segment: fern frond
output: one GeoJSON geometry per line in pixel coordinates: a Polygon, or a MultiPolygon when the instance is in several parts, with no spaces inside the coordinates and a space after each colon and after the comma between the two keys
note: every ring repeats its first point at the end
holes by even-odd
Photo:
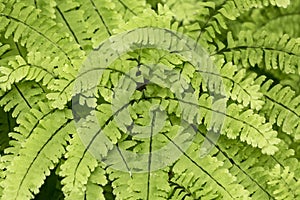
{"type": "MultiPolygon", "coordinates": [[[[3,6],[0,11],[0,19],[2,25],[0,31],[6,30],[4,36],[7,38],[13,35],[14,42],[18,42],[23,46],[25,46],[28,52],[39,52],[43,55],[47,55],[49,59],[44,60],[44,64],[49,66],[50,72],[54,71],[58,72],[60,77],[68,80],[74,78],[76,74],[76,70],[80,67],[84,54],[83,50],[80,50],[79,45],[74,42],[69,34],[61,32],[60,28],[61,24],[59,24],[45,16],[39,14],[39,10],[38,10],[21,2],[14,3],[16,2],[8,0],[4,4],[8,6],[3,6]],[[12,4],[12,7],[7,5],[12,4]],[[52,62],[53,59],[56,62],[52,62]],[[46,63],[47,60],[50,63],[46,63]]],[[[70,100],[69,95],[65,95],[63,103],[59,102],[60,104],[54,103],[55,107],[63,108],[66,101],[70,100]]],[[[55,81],[47,88],[55,90],[55,81]]]]}
{"type": "Polygon", "coordinates": [[[98,161],[103,159],[107,155],[108,151],[112,148],[111,139],[115,144],[120,136],[120,130],[119,132],[115,121],[110,120],[113,115],[110,104],[100,104],[95,112],[98,119],[94,119],[93,115],[87,117],[85,121],[81,122],[82,120],[78,122],[80,126],[77,130],[79,131],[80,135],[74,134],[70,144],[67,148],[66,160],[61,167],[60,175],[65,178],[62,180],[63,186],[64,185],[62,189],[67,199],[72,199],[79,195],[82,196],[87,189],[88,178],[98,165],[98,161]]]}
{"type": "Polygon", "coordinates": [[[290,0],[266,0],[268,1],[258,0],[251,1],[243,0],[236,0],[222,1],[216,5],[214,2],[200,2],[192,0],[187,4],[184,2],[175,3],[171,0],[169,5],[174,13],[175,17],[179,14],[179,20],[183,17],[189,18],[185,16],[180,16],[181,10],[184,10],[187,6],[191,5],[195,5],[189,13],[191,13],[192,17],[191,21],[184,26],[187,33],[207,48],[211,52],[215,51],[215,49],[221,50],[225,47],[222,41],[224,32],[224,30],[228,29],[228,25],[231,21],[235,20],[242,14],[254,8],[260,8],[269,6],[269,5],[281,7],[286,7],[290,4],[290,0]],[[208,44],[214,44],[212,46],[208,44]],[[202,9],[197,9],[200,7],[202,9]]]}
{"type": "Polygon", "coordinates": [[[35,106],[24,113],[24,114],[19,116],[16,121],[18,125],[18,126],[14,128],[14,132],[10,132],[10,137],[15,140],[10,140],[10,145],[11,146],[6,149],[6,155],[2,157],[5,158],[5,162],[10,161],[11,155],[17,155],[22,145],[31,135],[35,129],[38,125],[40,120],[42,120],[55,111],[56,110],[51,110],[47,104],[43,102],[38,102],[35,106]]]}
{"type": "MultiPolygon", "coordinates": [[[[218,59],[214,62],[218,71],[216,72],[212,72],[204,67],[200,70],[196,70],[196,72],[201,72],[194,75],[190,75],[193,77],[191,82],[194,86],[194,88],[201,84],[204,91],[206,91],[207,86],[205,81],[201,81],[202,74],[207,74],[208,76],[213,78],[215,76],[220,77],[223,81],[219,83],[223,85],[214,87],[221,87],[223,86],[225,91],[226,91],[225,95],[229,98],[241,104],[246,107],[248,106],[252,109],[256,110],[260,110],[264,103],[262,99],[263,95],[259,90],[260,86],[259,84],[255,82],[257,75],[254,73],[247,73],[245,69],[238,69],[238,67],[234,65],[230,62],[225,62],[224,59],[218,59]]],[[[184,69],[188,67],[187,65],[184,65],[183,68],[184,69]]]]}
{"type": "MultiPolygon", "coordinates": [[[[70,37],[66,34],[62,34],[59,29],[59,25],[54,22],[47,17],[39,14],[39,10],[35,9],[31,6],[26,5],[22,2],[18,2],[16,3],[12,0],[5,0],[5,5],[1,8],[0,13],[0,19],[2,25],[0,31],[6,30],[5,31],[4,37],[7,38],[13,34],[13,38],[15,42],[19,41],[21,45],[26,47],[29,51],[38,52],[42,52],[49,56],[54,58],[59,57],[61,58],[58,66],[64,67],[65,64],[71,65],[73,67],[77,68],[81,58],[82,53],[76,44],[70,42],[70,37]],[[8,5],[12,4],[12,6],[8,5]]],[[[60,75],[64,74],[62,70],[60,75]]]]}
{"type": "MultiPolygon", "coordinates": [[[[290,191],[296,191],[293,189],[293,185],[297,185],[299,181],[299,175],[296,173],[300,170],[298,160],[295,159],[293,150],[288,148],[286,144],[282,143],[279,145],[280,149],[284,149],[284,151],[279,151],[273,156],[268,156],[264,155],[259,151],[255,148],[243,145],[243,144],[236,140],[230,140],[225,144],[221,142],[225,140],[222,136],[218,145],[217,145],[220,151],[229,159],[231,164],[234,164],[230,171],[235,174],[240,170],[245,174],[252,179],[249,183],[245,179],[244,180],[245,176],[238,175],[239,182],[247,188],[249,188],[249,191],[254,192],[253,197],[258,197],[262,195],[266,198],[270,198],[281,199],[277,191],[277,187],[270,186],[269,182],[285,182],[286,177],[282,176],[277,176],[270,172],[275,168],[280,168],[277,170],[286,170],[285,167],[287,167],[290,169],[290,173],[289,178],[291,182],[282,188],[286,189],[290,191]],[[260,192],[257,191],[257,189],[252,188],[254,185],[250,183],[255,183],[259,186],[260,192]],[[234,146],[236,148],[231,148],[234,146]]],[[[291,196],[297,193],[291,192],[291,196]]]]}
{"type": "Polygon", "coordinates": [[[248,144],[261,149],[264,154],[274,154],[278,149],[277,144],[281,141],[277,137],[277,132],[272,129],[271,123],[267,123],[265,118],[259,115],[254,113],[251,109],[246,110],[240,105],[232,103],[228,106],[226,112],[212,109],[210,109],[216,107],[211,104],[212,100],[208,94],[203,94],[199,100],[199,105],[200,107],[198,117],[198,123],[201,124],[202,119],[207,127],[214,127],[214,131],[218,131],[220,126],[218,123],[214,124],[209,123],[214,123],[212,119],[211,120],[212,114],[216,112],[217,116],[222,115],[226,116],[224,123],[221,130],[221,133],[225,134],[227,137],[233,139],[239,137],[240,140],[248,144]],[[237,116],[236,113],[240,113],[237,116]]]}
{"type": "Polygon", "coordinates": [[[4,107],[4,111],[9,111],[13,109],[12,115],[15,119],[16,118],[21,114],[25,114],[27,110],[28,111],[39,101],[41,101],[41,99],[45,99],[45,95],[42,87],[41,87],[37,84],[34,82],[24,82],[16,84],[13,85],[13,89],[6,92],[0,99],[0,105],[4,107]]]}
{"type": "Polygon", "coordinates": [[[83,12],[83,14],[84,20],[88,29],[87,34],[86,34],[90,39],[92,43],[92,47],[95,48],[99,46],[99,44],[113,34],[112,30],[117,27],[118,24],[121,23],[122,19],[120,15],[115,11],[114,10],[115,5],[113,1],[105,1],[91,0],[87,1],[79,0],[80,1],[76,1],[81,5],[78,5],[83,12]]]}
{"type": "Polygon", "coordinates": [[[67,153],[65,154],[66,160],[61,166],[61,170],[59,174],[63,178],[62,182],[63,186],[62,190],[64,194],[66,199],[76,199],[76,196],[84,196],[89,178],[98,165],[97,160],[89,153],[77,134],[73,134],[73,138],[71,139],[70,144],[67,148],[67,153]]]}
{"type": "MultiPolygon", "coordinates": [[[[256,176],[256,174],[252,172],[255,171],[254,168],[250,168],[250,170],[246,167],[245,163],[240,163],[235,160],[227,153],[226,148],[221,148],[224,146],[220,144],[216,144],[215,154],[213,151],[213,157],[224,163],[223,166],[227,168],[229,170],[230,174],[236,178],[235,182],[240,185],[244,187],[249,193],[249,197],[250,196],[254,199],[268,199],[272,198],[271,192],[269,191],[265,185],[265,182],[261,182],[260,178],[264,176],[256,176]]],[[[247,155],[243,153],[243,151],[237,152],[242,156],[246,157],[247,155]]],[[[223,138],[222,135],[221,138],[223,138]]]]}
{"type": "MultiPolygon", "coordinates": [[[[256,148],[248,146],[237,140],[229,140],[221,136],[220,142],[216,145],[216,149],[214,149],[206,159],[219,163],[219,165],[207,165],[216,167],[211,169],[212,170],[218,167],[222,169],[230,170],[226,173],[222,173],[222,175],[227,174],[231,177],[233,184],[239,184],[239,188],[245,187],[246,193],[250,192],[253,198],[267,199],[272,198],[277,198],[278,196],[274,190],[268,186],[267,182],[274,179],[274,177],[268,173],[277,163],[281,166],[290,166],[291,171],[295,175],[291,175],[294,183],[297,176],[295,176],[299,168],[298,162],[293,157],[293,152],[291,149],[283,152],[277,152],[275,156],[268,156],[264,155],[256,148]]],[[[178,163],[182,163],[182,168],[187,170],[174,176],[175,169],[172,168],[170,176],[172,181],[170,182],[173,189],[171,195],[172,199],[181,199],[185,198],[190,199],[198,199],[197,195],[207,195],[204,197],[211,198],[221,194],[211,194],[216,187],[208,187],[206,183],[204,188],[200,187],[199,182],[204,179],[197,179],[199,172],[194,178],[192,174],[187,174],[187,179],[182,178],[182,174],[185,174],[186,171],[192,168],[191,166],[187,167],[188,160],[184,162],[180,160],[176,162],[175,167],[178,163]]],[[[182,157],[187,157],[190,162],[196,164],[193,158],[197,155],[188,157],[185,153],[182,157]]],[[[199,155],[202,150],[198,148],[192,153],[199,155]]],[[[206,165],[205,160],[200,159],[199,165],[206,165]]],[[[280,177],[275,180],[278,181],[285,181],[284,177],[280,177]]],[[[199,143],[199,138],[194,141],[197,147],[199,143]]],[[[290,185],[285,188],[291,189],[294,188],[290,185]]],[[[280,145],[281,149],[285,149],[284,145],[280,145]]],[[[237,191],[236,195],[241,195],[237,191]]],[[[223,180],[218,178],[217,180],[223,180]]]]}
{"type": "Polygon", "coordinates": [[[287,8],[270,7],[261,9],[254,10],[251,14],[243,15],[243,19],[244,23],[236,24],[233,25],[233,29],[237,29],[242,30],[240,29],[256,32],[268,31],[268,32],[280,34],[280,35],[287,34],[292,37],[299,38],[299,27],[294,25],[296,24],[300,17],[299,10],[299,5],[300,7],[299,1],[291,1],[287,8]],[[239,28],[235,26],[241,26],[239,28]]]}
{"type": "Polygon", "coordinates": [[[54,80],[56,76],[52,71],[47,68],[43,67],[43,64],[51,63],[53,67],[58,59],[53,60],[49,57],[41,58],[39,53],[29,54],[28,57],[30,64],[26,61],[20,56],[16,56],[15,59],[10,59],[9,63],[0,67],[1,72],[0,83],[0,88],[6,91],[11,89],[12,85],[19,82],[23,80],[41,82],[45,86],[51,85],[54,80]]]}
{"type": "Polygon", "coordinates": [[[184,19],[193,23],[197,21],[206,26],[209,24],[215,28],[218,26],[226,28],[226,19],[234,20],[242,14],[254,8],[260,8],[269,6],[269,5],[281,7],[286,7],[290,4],[289,0],[282,1],[266,0],[268,1],[259,0],[255,0],[250,2],[243,0],[235,0],[215,2],[197,1],[193,0],[185,1],[177,1],[171,0],[173,1],[167,1],[166,3],[170,8],[176,15],[176,16],[180,21],[184,19]],[[187,10],[190,12],[183,12],[187,10]]]}
{"type": "Polygon", "coordinates": [[[45,179],[50,173],[50,169],[53,169],[65,151],[66,141],[69,140],[69,134],[74,131],[73,125],[70,123],[71,115],[70,111],[66,110],[58,111],[52,114],[48,115],[45,119],[41,120],[39,124],[30,136],[24,143],[17,156],[13,159],[11,164],[7,168],[6,177],[2,184],[4,187],[4,194],[1,199],[32,199],[38,192],[40,187],[45,179]],[[58,120],[57,123],[53,123],[54,120],[58,120]]]}
{"type": "Polygon", "coordinates": [[[25,113],[21,115],[17,118],[17,124],[20,126],[15,127],[14,130],[9,133],[10,138],[9,145],[10,146],[5,149],[5,154],[1,159],[1,163],[3,170],[3,175],[5,177],[7,170],[4,170],[5,169],[11,164],[15,156],[19,155],[19,153],[22,148],[22,146],[30,136],[31,136],[41,120],[45,119],[49,115],[55,112],[55,110],[51,110],[47,104],[41,101],[34,105],[32,109],[29,110],[25,113]]]}
{"type": "Polygon", "coordinates": [[[278,37],[278,35],[274,34],[270,34],[267,32],[258,33],[254,35],[250,32],[241,31],[238,35],[238,39],[234,40],[231,33],[228,33],[227,43],[228,43],[227,47],[223,50],[219,51],[214,54],[224,55],[227,62],[232,62],[237,65],[240,64],[246,68],[257,66],[263,68],[267,70],[274,69],[279,69],[283,72],[287,74],[294,73],[298,73],[299,53],[299,39],[291,38],[287,35],[283,35],[282,37],[278,37]]]}
{"type": "Polygon", "coordinates": [[[55,8],[57,21],[64,25],[62,28],[71,35],[75,42],[79,45],[80,45],[83,50],[88,50],[92,49],[92,44],[89,37],[89,34],[87,33],[88,27],[87,23],[85,21],[84,15],[84,11],[81,9],[79,9],[81,4],[77,1],[71,0],[67,0],[69,1],[58,1],[58,5],[55,8]]]}
{"type": "Polygon", "coordinates": [[[274,85],[272,80],[268,80],[263,83],[261,81],[261,91],[263,92],[265,99],[265,104],[260,112],[267,115],[268,120],[272,123],[276,123],[278,127],[279,127],[286,133],[293,136],[296,140],[300,140],[300,121],[299,123],[300,115],[300,110],[299,112],[300,105],[299,101],[300,97],[289,87],[284,87],[283,85],[279,84],[274,85]]]}
{"type": "Polygon", "coordinates": [[[202,141],[199,136],[195,141],[190,147],[180,158],[175,164],[172,168],[173,175],[170,180],[173,190],[171,194],[171,199],[184,199],[185,197],[188,199],[211,199],[215,198],[230,199],[247,199],[249,193],[243,186],[238,184],[236,177],[231,174],[228,170],[226,164],[224,167],[224,163],[216,158],[209,155],[204,158],[199,158],[200,149],[198,143],[202,141]]]}
{"type": "MultiPolygon", "coordinates": [[[[26,5],[21,2],[14,3],[13,1],[8,0],[4,2],[6,5],[13,4],[13,6],[4,6],[1,10],[0,18],[3,25],[0,30],[5,30],[4,36],[7,38],[13,35],[14,41],[19,43],[27,48],[28,52],[40,52],[45,54],[54,59],[58,56],[60,59],[56,66],[61,66],[61,70],[59,67],[57,70],[60,70],[60,75],[66,74],[66,77],[68,77],[68,73],[62,71],[66,68],[65,64],[71,66],[75,69],[79,67],[78,65],[81,61],[83,53],[76,44],[72,43],[72,40],[68,34],[61,33],[59,27],[61,25],[48,18],[43,15],[39,14],[39,10],[35,9],[31,6],[26,5]]],[[[70,69],[69,73],[70,75],[72,71],[70,69]]]]}

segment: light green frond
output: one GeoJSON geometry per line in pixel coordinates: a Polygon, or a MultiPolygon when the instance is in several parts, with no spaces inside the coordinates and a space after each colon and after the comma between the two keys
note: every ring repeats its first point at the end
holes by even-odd
{"type": "MultiPolygon", "coordinates": [[[[38,52],[48,57],[42,63],[49,67],[47,71],[51,72],[56,71],[62,79],[68,80],[74,78],[76,71],[81,65],[84,53],[80,49],[78,44],[76,44],[69,34],[60,31],[60,27],[63,24],[59,24],[45,16],[39,14],[40,11],[31,6],[26,5],[21,2],[14,3],[7,0],[6,5],[13,4],[13,6],[5,6],[1,9],[0,18],[1,24],[3,24],[0,31],[5,30],[5,38],[13,36],[14,41],[19,43],[26,48],[28,53],[35,54],[38,52]]],[[[38,79],[42,79],[49,80],[49,76],[44,72],[38,79]]],[[[57,82],[53,82],[48,88],[53,90],[57,88],[57,82]]],[[[62,92],[64,96],[64,103],[69,99],[66,94],[62,92]]],[[[54,104],[55,107],[63,108],[63,104],[54,104]]],[[[35,55],[31,57],[37,58],[38,56],[35,55]]],[[[10,72],[6,72],[6,74],[10,72]]]]}
{"type": "Polygon", "coordinates": [[[76,44],[73,43],[68,34],[62,33],[58,30],[60,25],[56,23],[52,20],[45,16],[39,14],[40,11],[36,9],[32,6],[27,5],[22,2],[13,3],[11,0],[7,0],[5,5],[0,11],[0,19],[2,25],[0,31],[6,30],[5,31],[4,37],[7,38],[13,34],[13,38],[15,42],[20,42],[21,45],[26,47],[28,51],[41,52],[53,58],[57,57],[61,58],[58,66],[65,67],[64,64],[70,65],[76,69],[80,63],[82,53],[76,44]],[[9,4],[13,4],[13,6],[8,6],[9,4]]]}
{"type": "Polygon", "coordinates": [[[237,177],[233,176],[228,169],[226,165],[216,157],[209,155],[204,158],[199,158],[200,150],[198,143],[202,140],[199,136],[195,141],[198,141],[191,145],[187,152],[183,154],[179,160],[175,164],[172,168],[172,177],[170,180],[173,190],[170,197],[175,200],[176,199],[248,199],[249,192],[241,185],[239,185],[237,181],[237,177]]]}
{"type": "Polygon", "coordinates": [[[226,116],[224,123],[221,130],[221,133],[225,134],[227,137],[233,139],[238,137],[241,141],[245,142],[251,146],[260,148],[264,154],[273,155],[278,149],[277,144],[281,141],[277,137],[277,132],[272,128],[272,124],[267,122],[265,118],[255,113],[250,109],[245,109],[240,105],[232,103],[227,107],[226,112],[212,109],[210,109],[216,107],[211,104],[212,99],[206,94],[204,94],[200,97],[199,102],[200,108],[198,112],[198,123],[203,120],[205,125],[208,127],[214,127],[214,130],[219,130],[218,124],[211,124],[215,120],[212,120],[212,113],[216,113],[216,116],[226,116]],[[240,113],[237,116],[236,113],[240,113]]]}
{"type": "Polygon", "coordinates": [[[290,135],[298,141],[300,138],[300,108],[299,101],[300,97],[289,87],[284,87],[283,85],[279,84],[274,85],[272,80],[268,80],[262,84],[261,89],[264,95],[265,99],[265,104],[260,112],[263,114],[265,114],[271,123],[275,123],[279,127],[286,133],[290,135]]]}
{"type": "Polygon", "coordinates": [[[241,65],[246,68],[257,66],[264,69],[268,70],[275,69],[280,69],[284,73],[288,74],[293,73],[298,73],[299,53],[299,39],[295,38],[291,38],[287,35],[283,35],[279,37],[278,35],[266,32],[262,32],[255,34],[253,34],[250,32],[241,31],[238,35],[238,39],[235,40],[230,32],[228,33],[227,40],[227,47],[224,49],[215,53],[216,54],[224,55],[227,62],[232,62],[237,65],[241,65]]]}
{"type": "Polygon", "coordinates": [[[9,111],[13,109],[12,115],[15,119],[16,118],[21,114],[27,113],[23,111],[29,111],[37,102],[42,100],[45,99],[45,95],[42,87],[40,87],[37,83],[33,82],[23,82],[21,83],[15,84],[13,85],[13,89],[6,92],[0,99],[0,105],[4,107],[4,111],[9,111]]]}
{"type": "Polygon", "coordinates": [[[62,190],[64,194],[66,199],[73,199],[77,196],[84,196],[89,178],[94,170],[98,165],[97,160],[89,153],[77,134],[73,134],[73,138],[71,139],[70,144],[67,148],[67,153],[65,154],[66,160],[61,166],[61,170],[59,175],[63,178],[62,182],[63,186],[62,190]]]}
{"type": "MultiPolygon", "coordinates": [[[[202,84],[203,89],[205,92],[207,85],[206,87],[205,81],[201,83],[202,74],[209,74],[210,77],[218,76],[222,78],[222,82],[219,83],[223,85],[226,92],[226,96],[239,103],[246,107],[248,106],[252,109],[256,110],[260,110],[264,103],[262,99],[263,95],[259,90],[261,86],[255,82],[257,75],[254,73],[247,73],[245,69],[238,69],[238,67],[234,65],[230,62],[225,62],[223,59],[215,60],[215,64],[218,70],[217,72],[206,72],[206,70],[199,70],[200,73],[193,75],[193,78],[191,82],[196,86],[193,87],[197,88],[197,83],[198,85],[202,84]]],[[[183,68],[187,68],[189,66],[184,64],[183,68]]]]}
{"type": "MultiPolygon", "coordinates": [[[[88,0],[90,1],[80,0],[74,2],[80,5],[76,5],[83,13],[83,18],[84,24],[87,28],[86,38],[87,36],[92,44],[92,48],[97,48],[102,41],[103,41],[113,34],[113,29],[117,28],[118,24],[122,22],[122,18],[119,13],[114,10],[115,6],[114,2],[110,0],[108,1],[88,0]]],[[[74,31],[76,31],[75,26],[73,27],[74,31]]]]}
{"type": "Polygon", "coordinates": [[[11,89],[12,85],[21,81],[24,80],[32,81],[33,80],[37,82],[41,82],[43,86],[51,85],[54,80],[56,76],[51,69],[43,67],[43,64],[51,63],[53,67],[57,60],[51,60],[50,57],[41,58],[39,53],[38,53],[28,55],[28,57],[30,64],[26,61],[20,56],[16,56],[15,59],[10,59],[9,63],[0,67],[1,73],[0,84],[0,88],[5,91],[11,89]]]}
{"type": "Polygon", "coordinates": [[[34,107],[29,110],[24,114],[19,116],[16,121],[18,125],[18,126],[14,128],[14,132],[10,132],[10,137],[15,140],[10,140],[10,145],[11,146],[6,149],[6,154],[8,154],[2,157],[4,158],[8,157],[9,158],[5,160],[5,162],[10,161],[11,155],[11,154],[16,155],[17,155],[22,145],[31,135],[35,129],[38,125],[40,120],[42,120],[52,113],[56,112],[54,111],[56,110],[51,110],[47,104],[43,102],[38,102],[34,107]]]}
{"type": "Polygon", "coordinates": [[[58,111],[48,116],[44,119],[40,121],[38,125],[30,136],[23,144],[18,156],[13,159],[11,164],[7,168],[6,178],[2,184],[4,187],[4,194],[1,199],[16,199],[21,200],[32,199],[34,194],[38,193],[40,187],[47,176],[50,175],[50,169],[53,169],[65,151],[66,141],[69,140],[69,134],[74,131],[73,126],[70,122],[70,111],[65,110],[63,111],[58,111]],[[52,122],[57,119],[57,124],[52,122]]]}
{"type": "Polygon", "coordinates": [[[167,1],[171,3],[167,4],[173,12],[175,17],[179,19],[185,18],[185,20],[189,20],[186,24],[182,24],[188,34],[198,41],[212,52],[216,49],[221,50],[226,46],[223,41],[225,31],[231,23],[237,19],[240,15],[246,13],[254,8],[260,8],[270,6],[286,7],[290,4],[290,0],[256,0],[252,1],[244,0],[235,0],[221,1],[217,3],[211,2],[202,2],[192,0],[187,2],[185,1],[181,1],[178,3],[174,1],[167,1]],[[191,16],[182,15],[182,13],[186,8],[191,15],[191,16]],[[190,5],[193,5],[192,8],[189,8],[190,5]],[[214,46],[210,46],[211,43],[214,46]]]}
{"type": "Polygon", "coordinates": [[[261,9],[254,10],[251,14],[248,13],[243,16],[245,22],[238,25],[238,23],[234,24],[232,28],[236,30],[239,29],[250,30],[254,32],[260,32],[264,30],[269,32],[281,34],[281,35],[286,34],[296,38],[299,37],[299,27],[294,25],[299,21],[300,14],[299,16],[299,5],[300,7],[299,1],[290,1],[290,4],[286,7],[288,8],[269,7],[261,9]],[[236,27],[240,25],[240,28],[236,27]]]}
{"type": "Polygon", "coordinates": [[[279,172],[280,170],[284,171],[285,166],[290,169],[290,178],[291,184],[287,184],[284,188],[294,192],[293,184],[298,184],[299,177],[298,173],[299,169],[299,163],[294,157],[294,152],[291,148],[290,150],[283,142],[280,146],[281,149],[285,149],[284,153],[279,151],[273,156],[267,156],[262,154],[258,149],[243,145],[243,144],[236,140],[228,140],[227,144],[221,143],[224,139],[222,136],[220,142],[217,146],[221,152],[223,159],[230,161],[230,172],[237,175],[238,181],[248,189],[252,193],[253,198],[258,198],[263,199],[274,198],[276,199],[281,195],[276,192],[277,188],[272,186],[270,188],[269,182],[275,180],[278,182],[284,182],[287,177],[281,176],[274,176],[271,172],[275,166],[279,166],[279,172]],[[231,148],[234,146],[236,148],[231,148]]]}
{"type": "Polygon", "coordinates": [[[83,50],[88,50],[92,49],[92,44],[90,40],[90,35],[87,31],[89,27],[85,20],[84,13],[86,12],[81,9],[79,9],[81,5],[80,2],[73,0],[66,0],[68,1],[58,0],[58,4],[55,8],[56,20],[65,26],[61,27],[64,28],[65,32],[68,32],[75,42],[81,46],[83,50]]]}
{"type": "MultiPolygon", "coordinates": [[[[14,160],[14,156],[17,156],[22,148],[22,146],[33,133],[41,120],[43,120],[55,112],[55,110],[51,110],[48,105],[42,102],[38,102],[34,107],[29,110],[24,114],[19,116],[17,119],[17,124],[20,126],[15,127],[13,132],[12,130],[9,134],[9,135],[11,139],[9,142],[9,146],[5,150],[5,154],[1,159],[1,164],[3,169],[4,169],[11,165],[13,160],[14,160]]],[[[5,177],[7,171],[3,171],[3,176],[5,177]]]]}

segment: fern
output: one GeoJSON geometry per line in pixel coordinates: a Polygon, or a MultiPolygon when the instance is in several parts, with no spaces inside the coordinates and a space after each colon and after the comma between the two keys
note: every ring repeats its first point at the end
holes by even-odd
{"type": "Polygon", "coordinates": [[[299,27],[295,25],[299,20],[299,2],[287,0],[204,0],[143,0],[139,1],[123,0],[23,0],[2,0],[0,6],[0,197],[4,200],[49,199],[123,199],[300,199],[300,186],[299,141],[300,137],[299,42],[299,27]]]}
{"type": "Polygon", "coordinates": [[[296,103],[298,98],[295,94],[295,92],[288,87],[283,87],[282,85],[278,84],[274,86],[270,89],[272,82],[271,80],[266,82],[262,85],[261,89],[264,93],[266,99],[266,103],[262,109],[262,113],[266,113],[269,120],[273,123],[275,123],[286,133],[293,136],[298,141],[299,134],[299,130],[298,120],[294,119],[298,117],[298,109],[299,105],[296,103]]]}
{"type": "Polygon", "coordinates": [[[67,136],[65,131],[70,130],[69,120],[67,122],[68,114],[61,111],[59,111],[48,116],[47,118],[43,119],[28,138],[28,140],[24,142],[22,147],[18,153],[19,154],[18,158],[13,159],[11,163],[11,167],[7,167],[6,177],[4,182],[4,193],[3,198],[13,198],[17,199],[22,198],[32,198],[34,194],[38,193],[38,189],[42,184],[46,176],[50,175],[49,169],[53,169],[55,165],[65,150],[63,146],[66,145],[67,136]],[[60,123],[54,124],[50,123],[55,119],[61,119],[60,123]],[[17,170],[20,165],[27,166],[22,170],[17,170]],[[38,140],[39,146],[33,149],[34,145],[38,140]],[[14,185],[14,188],[9,188],[5,186],[6,185],[14,185]],[[57,130],[53,132],[48,132],[48,129],[57,130]],[[35,176],[36,172],[40,176],[35,176]],[[34,175],[35,179],[30,178],[34,175]],[[13,184],[17,182],[19,184],[13,184]]]}

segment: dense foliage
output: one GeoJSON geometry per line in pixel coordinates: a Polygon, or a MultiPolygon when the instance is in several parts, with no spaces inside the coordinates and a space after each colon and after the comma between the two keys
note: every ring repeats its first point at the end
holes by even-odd
{"type": "MultiPolygon", "coordinates": [[[[0,196],[2,200],[51,199],[85,199],[89,200],[104,199],[187,199],[278,199],[291,200],[300,199],[300,95],[300,29],[298,25],[300,18],[300,1],[295,0],[113,0],[0,0],[0,123],[0,196]],[[106,135],[116,147],[139,154],[160,149],[167,143],[172,144],[181,154],[177,161],[157,170],[139,173],[118,170],[95,158],[81,141],[75,126],[77,119],[72,110],[72,103],[77,97],[73,90],[80,69],[89,53],[109,37],[140,27],[155,27],[173,30],[191,37],[206,50],[219,73],[210,72],[208,68],[203,68],[201,73],[190,63],[174,52],[152,49],[136,50],[121,56],[111,64],[96,88],[98,98],[95,112],[106,135]],[[118,127],[110,108],[112,91],[124,74],[138,66],[147,66],[147,63],[161,64],[181,74],[194,90],[199,106],[193,119],[197,121],[196,133],[191,139],[183,128],[182,113],[178,111],[179,104],[170,88],[161,88],[155,84],[148,84],[134,91],[127,108],[132,120],[141,128],[136,133],[147,131],[144,127],[156,120],[147,112],[157,104],[166,110],[166,121],[161,132],[146,139],[126,134],[130,127],[118,127]],[[209,155],[201,156],[201,145],[206,137],[210,138],[214,131],[222,134],[209,155]],[[201,75],[206,73],[218,77],[223,81],[225,93],[206,83],[201,75]],[[173,136],[180,130],[183,139],[189,139],[191,143],[185,151],[173,141],[173,136]],[[221,98],[226,98],[226,111],[212,108],[221,98]],[[214,114],[226,117],[223,124],[211,123],[214,114]]],[[[112,149],[107,146],[101,146],[99,151],[104,158],[112,149]]]]}

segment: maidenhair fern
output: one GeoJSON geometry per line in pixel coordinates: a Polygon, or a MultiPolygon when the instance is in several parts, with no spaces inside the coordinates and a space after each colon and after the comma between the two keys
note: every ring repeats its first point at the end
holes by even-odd
{"type": "Polygon", "coordinates": [[[299,1],[293,0],[88,0],[1,0],[0,6],[0,196],[2,200],[51,199],[89,200],[104,199],[171,199],[175,200],[210,199],[274,199],[293,200],[300,199],[300,89],[300,56],[299,1]]]}

